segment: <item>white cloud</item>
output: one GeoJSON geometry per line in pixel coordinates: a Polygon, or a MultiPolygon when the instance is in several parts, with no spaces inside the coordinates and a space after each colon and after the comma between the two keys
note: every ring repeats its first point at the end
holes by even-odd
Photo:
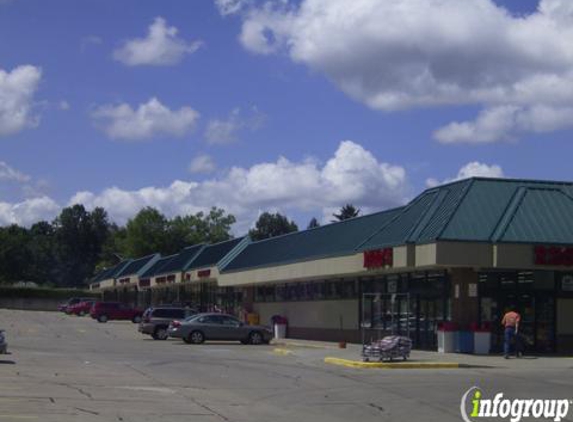
{"type": "Polygon", "coordinates": [[[28,127],[34,127],[38,125],[39,117],[32,114],[33,102],[33,98],[41,78],[41,69],[30,65],[18,66],[10,72],[0,69],[0,137],[11,135],[23,130],[28,127]]]}
{"type": "Polygon", "coordinates": [[[227,119],[213,119],[208,122],[205,132],[205,137],[208,143],[221,145],[233,143],[237,140],[240,132],[245,130],[254,131],[258,130],[264,122],[265,116],[254,106],[250,112],[249,116],[243,116],[240,108],[236,108],[232,110],[227,119]]]}
{"type": "Polygon", "coordinates": [[[211,173],[217,168],[211,156],[204,154],[206,155],[200,155],[194,158],[191,162],[189,166],[189,171],[192,173],[211,173]]]}
{"type": "Polygon", "coordinates": [[[151,98],[147,103],[141,104],[135,110],[129,105],[125,103],[116,106],[110,105],[105,105],[98,108],[91,115],[110,138],[135,141],[148,139],[159,136],[166,136],[181,137],[191,132],[194,129],[200,114],[187,105],[177,110],[171,110],[165,106],[156,98],[151,98]]]}
{"type": "Polygon", "coordinates": [[[73,196],[69,203],[82,203],[89,208],[103,205],[116,222],[123,223],[144,206],[154,206],[169,216],[208,210],[211,206],[218,206],[235,215],[238,221],[235,231],[241,233],[248,229],[261,209],[279,209],[285,212],[322,210],[329,207],[339,207],[349,201],[364,209],[380,209],[401,204],[406,201],[407,191],[406,171],[401,167],[380,162],[368,151],[354,142],[343,141],[333,156],[323,165],[312,159],[294,162],[282,157],[275,162],[260,163],[248,168],[234,167],[221,177],[199,182],[177,180],[167,187],[148,187],[128,192],[116,187],[98,193],[80,192],[73,196]]]}
{"type": "Polygon", "coordinates": [[[470,162],[460,168],[457,175],[453,178],[446,179],[442,181],[432,178],[426,180],[426,185],[429,187],[434,187],[443,184],[472,177],[504,178],[505,176],[503,170],[499,165],[490,165],[474,161],[475,162],[470,162]]]}
{"type": "MultiPolygon", "coordinates": [[[[374,155],[355,142],[343,140],[332,157],[323,164],[316,160],[309,158],[296,162],[280,156],[275,162],[263,162],[247,168],[233,167],[221,175],[201,182],[176,180],[168,186],[160,187],[150,186],[135,190],[126,190],[114,186],[100,192],[80,191],[71,197],[67,205],[82,203],[88,210],[99,206],[104,207],[115,222],[123,224],[140,210],[148,206],[155,207],[168,216],[172,216],[207,211],[213,206],[217,206],[236,216],[238,221],[233,230],[238,234],[246,232],[263,209],[286,213],[311,212],[329,216],[346,203],[352,203],[365,213],[403,204],[407,200],[408,188],[405,168],[379,161],[374,155]]],[[[17,203],[0,202],[0,224],[15,224],[29,225],[38,220],[55,218],[62,206],[45,195],[17,203]]],[[[10,172],[12,178],[26,178],[10,172]]]]}
{"type": "Polygon", "coordinates": [[[235,14],[240,12],[246,8],[247,6],[251,5],[252,1],[248,0],[215,0],[215,4],[221,14],[221,15],[225,16],[235,14]]]}
{"type": "Polygon", "coordinates": [[[32,178],[30,176],[19,171],[8,165],[6,162],[0,161],[0,181],[11,181],[21,183],[29,182],[32,178]]]}
{"type": "Polygon", "coordinates": [[[150,65],[165,66],[178,64],[185,56],[196,52],[203,43],[199,41],[188,42],[178,37],[178,29],[173,26],[169,27],[164,19],[160,17],[156,17],[153,23],[149,26],[146,38],[136,38],[131,40],[125,41],[121,48],[114,51],[114,58],[127,66],[150,65]]]}
{"type": "Polygon", "coordinates": [[[29,226],[38,221],[43,220],[51,220],[59,214],[61,207],[52,199],[43,195],[43,197],[28,199],[22,202],[14,203],[0,202],[0,225],[4,225],[17,224],[23,226],[29,226]]]}
{"type": "Polygon", "coordinates": [[[526,133],[541,133],[573,127],[570,117],[573,106],[573,7],[570,0],[540,0],[537,12],[524,16],[515,16],[491,0],[403,0],[399,1],[375,0],[355,0],[350,7],[347,0],[303,0],[299,3],[282,1],[268,2],[243,10],[240,39],[245,48],[259,54],[285,53],[294,61],[324,74],[346,94],[374,109],[387,111],[449,105],[477,105],[485,108],[475,121],[452,123],[437,131],[435,135],[440,142],[491,142],[515,138],[526,133]]]}

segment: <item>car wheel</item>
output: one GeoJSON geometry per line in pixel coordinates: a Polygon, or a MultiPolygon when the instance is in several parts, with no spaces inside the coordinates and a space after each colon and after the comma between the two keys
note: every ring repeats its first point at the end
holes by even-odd
{"type": "Polygon", "coordinates": [[[200,331],[194,331],[189,334],[189,336],[184,340],[188,343],[193,344],[202,344],[205,340],[204,334],[200,331]]]}
{"type": "Polygon", "coordinates": [[[168,336],[168,332],[166,327],[157,327],[155,330],[153,336],[152,334],[153,339],[158,340],[167,340],[168,336]]]}
{"type": "Polygon", "coordinates": [[[253,331],[255,332],[251,332],[249,336],[249,342],[254,345],[258,345],[263,343],[264,341],[263,337],[261,333],[257,331],[253,331]]]}
{"type": "Polygon", "coordinates": [[[107,315],[101,315],[97,318],[98,322],[102,323],[106,323],[108,320],[108,319],[107,315]]]}
{"type": "Polygon", "coordinates": [[[137,315],[133,317],[132,322],[135,323],[140,323],[142,319],[140,315],[137,315]]]}

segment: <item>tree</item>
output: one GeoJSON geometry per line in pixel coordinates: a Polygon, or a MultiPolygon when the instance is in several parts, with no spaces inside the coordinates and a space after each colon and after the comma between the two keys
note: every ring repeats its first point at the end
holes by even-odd
{"type": "Polygon", "coordinates": [[[289,221],[286,217],[278,213],[272,214],[268,212],[265,212],[260,215],[256,223],[255,228],[249,231],[249,236],[254,240],[260,240],[285,234],[292,232],[298,231],[298,227],[293,221],[289,221]]]}
{"type": "Polygon", "coordinates": [[[167,254],[172,251],[168,246],[169,242],[167,230],[168,228],[168,221],[165,216],[156,209],[151,207],[146,207],[138,212],[138,214],[127,222],[125,237],[123,244],[123,252],[128,257],[134,258],[143,256],[158,252],[167,254]]]}
{"type": "Polygon", "coordinates": [[[0,228],[0,281],[5,282],[11,282],[29,280],[28,275],[28,271],[31,258],[30,252],[28,248],[29,240],[29,234],[27,230],[14,224],[8,227],[0,228]]]}
{"type": "Polygon", "coordinates": [[[102,208],[97,208],[91,213],[86,210],[83,205],[76,204],[70,207],[64,208],[53,223],[56,258],[57,263],[55,274],[57,284],[64,286],[79,287],[85,285],[85,281],[93,276],[95,267],[100,258],[105,243],[109,235],[109,224],[107,214],[102,208]]]}
{"type": "Polygon", "coordinates": [[[307,229],[311,229],[313,228],[320,227],[320,223],[318,221],[314,216],[310,221],[307,227],[307,229]]]}
{"type": "Polygon", "coordinates": [[[53,284],[56,282],[57,268],[57,258],[55,240],[55,233],[54,228],[49,222],[42,221],[33,224],[29,230],[29,242],[28,247],[31,257],[31,261],[28,266],[28,276],[29,280],[41,284],[53,284]]]}
{"type": "Polygon", "coordinates": [[[231,239],[232,235],[230,234],[231,226],[235,223],[236,219],[233,215],[227,215],[223,209],[213,207],[206,216],[203,212],[199,212],[194,215],[182,216],[178,216],[172,219],[169,223],[169,232],[170,244],[177,245],[178,250],[186,246],[201,243],[215,243],[231,239]]]}
{"type": "Polygon", "coordinates": [[[358,209],[353,205],[351,204],[347,204],[342,207],[341,208],[338,214],[333,214],[333,216],[336,219],[331,222],[335,222],[342,221],[348,219],[357,217],[360,213],[360,209],[358,209]]]}

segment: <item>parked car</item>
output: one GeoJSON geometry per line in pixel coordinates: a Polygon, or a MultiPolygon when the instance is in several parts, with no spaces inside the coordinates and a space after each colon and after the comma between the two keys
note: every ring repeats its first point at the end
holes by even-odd
{"type": "Polygon", "coordinates": [[[217,340],[240,341],[244,344],[257,344],[268,343],[272,338],[272,332],[270,328],[258,325],[248,325],[240,321],[233,316],[219,313],[202,313],[187,318],[183,321],[176,320],[171,323],[168,328],[168,336],[176,338],[180,338],[187,343],[200,344],[207,340],[217,340]]]}
{"type": "Polygon", "coordinates": [[[94,300],[86,300],[75,304],[68,307],[68,309],[67,313],[79,316],[83,316],[90,313],[90,311],[92,307],[95,302],[94,300]]]}
{"type": "Polygon", "coordinates": [[[62,312],[64,312],[68,314],[70,313],[69,309],[70,307],[83,301],[92,301],[95,299],[93,298],[77,297],[73,297],[71,298],[70,298],[65,302],[59,305],[58,306],[58,310],[62,312]]]}
{"type": "Polygon", "coordinates": [[[176,307],[165,307],[148,308],[144,313],[137,330],[143,334],[151,335],[152,338],[156,340],[165,340],[168,338],[168,334],[167,330],[170,323],[174,320],[182,320],[197,313],[196,310],[190,308],[176,307]]]}
{"type": "Polygon", "coordinates": [[[5,331],[2,329],[0,329],[0,354],[6,354],[7,352],[7,344],[5,336],[5,331]]]}
{"type": "Polygon", "coordinates": [[[141,322],[143,311],[140,309],[130,307],[119,302],[95,302],[91,308],[90,313],[91,317],[101,323],[105,323],[109,320],[130,320],[134,323],[138,323],[141,322]]]}

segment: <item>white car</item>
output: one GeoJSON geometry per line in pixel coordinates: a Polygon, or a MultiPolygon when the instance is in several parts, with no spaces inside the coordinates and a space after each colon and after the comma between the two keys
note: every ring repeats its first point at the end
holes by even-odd
{"type": "Polygon", "coordinates": [[[0,354],[6,354],[7,352],[7,344],[4,333],[4,330],[0,329],[0,354]]]}

